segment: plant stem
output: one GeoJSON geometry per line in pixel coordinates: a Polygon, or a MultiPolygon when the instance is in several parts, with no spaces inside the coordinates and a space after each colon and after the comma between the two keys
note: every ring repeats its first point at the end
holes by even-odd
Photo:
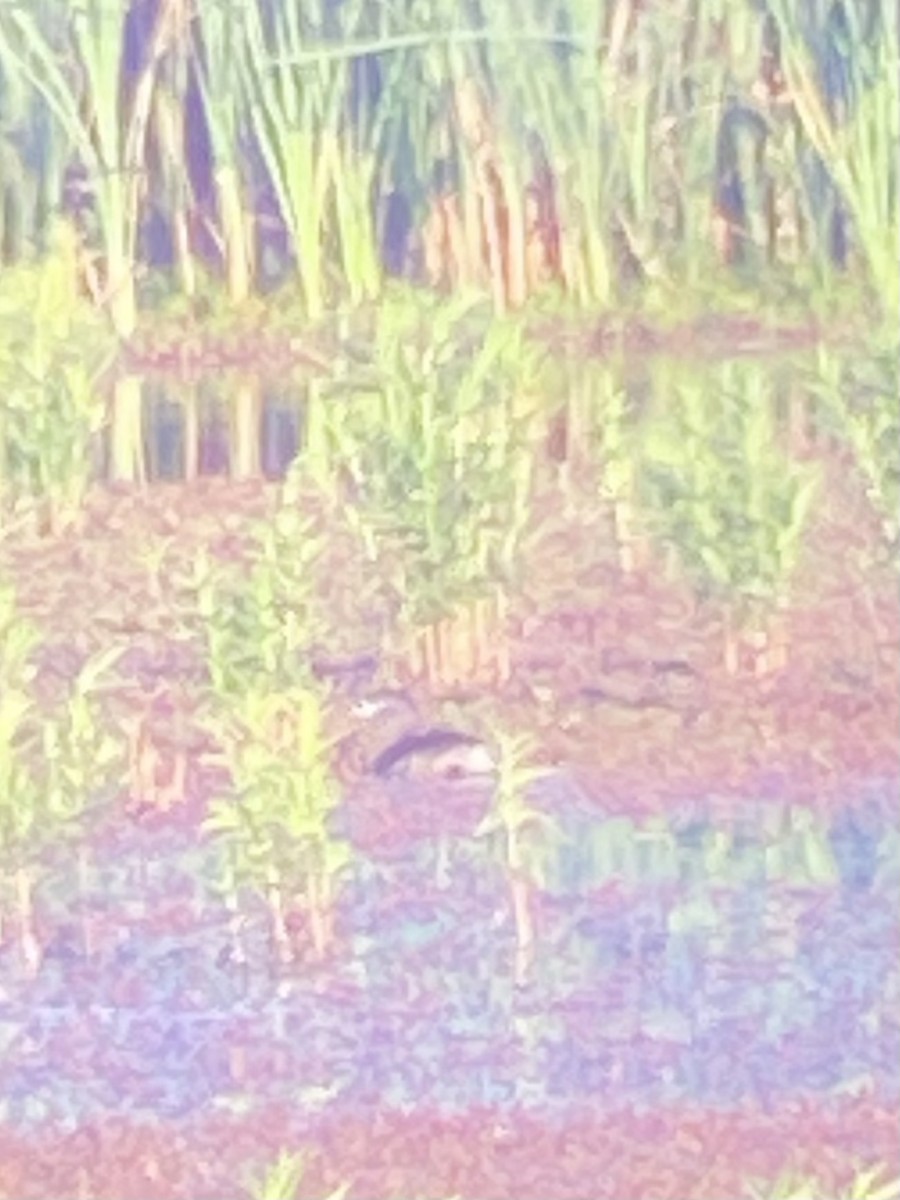
{"type": "Polygon", "coordinates": [[[35,934],[33,906],[33,885],[31,875],[27,868],[19,867],[15,873],[15,881],[18,907],[21,951],[24,965],[29,976],[35,978],[40,969],[41,955],[40,945],[35,934]]]}
{"type": "Polygon", "coordinates": [[[77,860],[81,915],[82,939],[85,957],[89,961],[93,958],[95,949],[93,923],[89,910],[90,881],[89,872],[88,849],[84,846],[79,846],[77,854],[77,860]]]}

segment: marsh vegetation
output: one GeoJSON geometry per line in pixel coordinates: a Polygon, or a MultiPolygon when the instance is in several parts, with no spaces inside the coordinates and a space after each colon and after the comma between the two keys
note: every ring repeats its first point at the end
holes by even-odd
{"type": "Polygon", "coordinates": [[[608,1196],[804,1195],[784,1164],[855,1200],[890,1200],[897,1190],[859,1167],[881,1157],[896,1176],[896,947],[898,655],[898,15],[871,0],[479,5],[186,0],[0,0],[0,1104],[0,1195],[175,1196],[511,1195],[608,1196]]]}

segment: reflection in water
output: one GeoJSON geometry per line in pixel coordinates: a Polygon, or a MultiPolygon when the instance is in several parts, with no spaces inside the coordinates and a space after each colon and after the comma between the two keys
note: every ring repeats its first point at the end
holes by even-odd
{"type": "Polygon", "coordinates": [[[264,392],[262,414],[262,441],[261,464],[262,473],[269,479],[282,479],[301,448],[301,409],[299,399],[264,392]]]}
{"type": "Polygon", "coordinates": [[[175,481],[184,478],[186,473],[185,414],[183,406],[162,396],[144,394],[144,413],[145,446],[148,452],[148,474],[151,480],[175,481]]]}
{"type": "Polygon", "coordinates": [[[283,478],[303,444],[305,388],[269,390],[260,381],[223,385],[207,379],[199,383],[147,381],[132,377],[117,383],[107,447],[95,465],[100,477],[121,481],[177,482],[200,477],[222,476],[245,480],[261,474],[272,481],[283,478]]]}
{"type": "Polygon", "coordinates": [[[223,404],[208,400],[201,410],[202,416],[200,422],[198,456],[198,474],[202,476],[228,476],[230,472],[230,459],[229,426],[227,412],[223,404]]]}
{"type": "MultiPolygon", "coordinates": [[[[513,930],[490,920],[504,893],[474,896],[468,883],[473,864],[454,860],[445,891],[436,893],[428,860],[411,860],[366,875],[345,899],[340,919],[348,938],[346,955],[326,981],[298,970],[278,987],[267,966],[265,922],[261,915],[247,941],[258,978],[252,989],[254,1051],[248,1060],[258,1064],[278,1046],[280,1071],[252,1079],[259,1101],[338,1080],[341,1103],[423,1104],[454,1110],[482,1103],[538,1105],[761,1101],[769,1106],[797,1092],[854,1086],[861,1078],[892,1095],[898,1092],[900,1033],[887,1003],[897,992],[897,915],[878,885],[867,893],[769,883],[661,885],[646,881],[619,892],[550,897],[541,914],[541,952],[532,984],[523,990],[512,987],[513,930]]],[[[223,1074],[242,1011],[224,984],[209,930],[173,946],[171,937],[134,928],[129,961],[95,962],[75,987],[76,962],[49,959],[28,994],[0,1006],[0,1024],[26,1025],[52,1071],[38,1081],[19,1049],[9,1052],[0,1097],[26,1085],[52,1109],[74,1102],[99,1114],[119,1103],[113,1084],[122,1054],[142,1063],[142,1104],[152,1112],[186,1112],[235,1087],[223,1074]],[[97,1086],[72,1072],[72,1029],[110,1049],[88,1056],[97,1086]],[[179,1070],[160,1046],[192,1045],[194,1066],[179,1070]]]]}
{"type": "Polygon", "coordinates": [[[873,807],[845,808],[833,819],[829,839],[830,845],[839,870],[843,887],[849,892],[867,891],[873,886],[879,863],[878,847],[884,830],[877,809],[873,807]]]}
{"type": "Polygon", "coordinates": [[[116,482],[131,483],[144,481],[147,477],[147,466],[143,443],[143,381],[139,376],[123,375],[115,380],[113,386],[106,466],[109,478],[116,482]]]}

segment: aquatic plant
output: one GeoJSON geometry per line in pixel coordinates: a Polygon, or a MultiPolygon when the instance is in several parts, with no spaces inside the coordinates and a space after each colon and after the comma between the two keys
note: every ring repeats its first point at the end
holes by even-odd
{"type": "MultiPolygon", "coordinates": [[[[14,882],[22,958],[28,970],[35,973],[39,964],[39,948],[34,930],[30,854],[32,834],[39,828],[42,814],[42,792],[27,753],[27,742],[32,730],[35,702],[32,691],[35,669],[30,659],[40,639],[36,628],[19,614],[14,590],[5,583],[0,590],[0,665],[4,682],[0,699],[0,849],[5,869],[14,882]]],[[[2,939],[3,907],[0,907],[0,943],[2,939]]]]}
{"type": "Polygon", "coordinates": [[[893,338],[886,335],[874,339],[870,352],[863,357],[837,355],[825,347],[819,349],[807,386],[822,404],[839,436],[852,450],[867,498],[878,521],[883,546],[895,562],[900,544],[900,407],[897,402],[899,377],[893,338]]]}
{"type": "Polygon", "coordinates": [[[229,906],[236,914],[240,887],[249,886],[263,895],[271,912],[274,943],[279,960],[285,963],[293,958],[285,917],[285,899],[304,891],[314,951],[322,959],[333,942],[332,911],[335,883],[352,862],[349,844],[332,833],[331,822],[340,794],[330,759],[336,742],[325,734],[325,710],[322,698],[310,689],[293,688],[277,692],[256,690],[235,701],[222,716],[208,723],[218,736],[234,791],[213,801],[203,828],[218,839],[221,850],[221,883],[229,906]]]}
{"type": "Polygon", "coordinates": [[[557,832],[552,818],[529,802],[529,788],[548,773],[545,768],[535,766],[535,741],[528,734],[514,734],[501,730],[493,734],[497,749],[497,774],[491,809],[476,830],[475,837],[499,837],[502,843],[499,856],[508,883],[516,937],[515,980],[520,987],[526,983],[535,958],[536,946],[533,912],[535,888],[541,885],[544,850],[540,841],[557,832]],[[535,831],[540,831],[542,838],[535,842],[535,831]]]}
{"type": "MultiPolygon", "coordinates": [[[[306,1168],[306,1155],[282,1151],[277,1160],[267,1168],[263,1176],[250,1184],[249,1193],[251,1200],[296,1200],[297,1193],[306,1168]]],[[[331,1191],[323,1200],[345,1200],[348,1194],[350,1185],[346,1183],[331,1191]]]]}
{"type": "Polygon", "coordinates": [[[657,375],[656,389],[661,412],[646,424],[643,438],[642,490],[653,511],[653,523],[660,537],[666,538],[700,589],[717,596],[728,608],[724,652],[728,670],[737,671],[740,642],[761,620],[770,624],[762,635],[773,644],[775,660],[788,650],[778,612],[789,602],[791,577],[802,548],[802,537],[821,481],[813,466],[789,462],[777,447],[771,377],[755,366],[729,363],[705,376],[679,377],[664,366],[657,375]]]}
{"type": "MultiPolygon", "coordinates": [[[[814,1178],[804,1178],[795,1174],[785,1174],[774,1185],[758,1181],[749,1181],[747,1194],[750,1200],[818,1200],[824,1194],[821,1182],[814,1178]]],[[[886,1178],[887,1170],[882,1165],[858,1172],[850,1184],[834,1200],[896,1200],[900,1195],[900,1178],[886,1178]]]]}
{"type": "Polygon", "coordinates": [[[466,305],[450,308],[432,328],[427,346],[405,334],[403,327],[384,329],[378,343],[381,416],[373,417],[371,394],[345,413],[340,440],[357,483],[355,496],[345,507],[346,520],[357,529],[372,563],[393,563],[392,581],[410,639],[411,666],[434,682],[453,683],[487,672],[502,680],[507,674],[504,627],[506,590],[515,582],[518,563],[517,547],[530,515],[532,455],[525,433],[527,421],[515,411],[514,394],[529,365],[517,331],[501,324],[492,328],[477,349],[467,346],[466,305]]]}
{"type": "Polygon", "coordinates": [[[108,363],[112,347],[99,322],[76,292],[73,265],[76,253],[73,230],[61,221],[50,232],[52,250],[41,259],[4,270],[0,279],[0,314],[2,321],[0,352],[0,491],[5,505],[31,513],[39,528],[56,534],[78,520],[91,477],[91,444],[106,422],[106,408],[98,382],[108,363]]]}

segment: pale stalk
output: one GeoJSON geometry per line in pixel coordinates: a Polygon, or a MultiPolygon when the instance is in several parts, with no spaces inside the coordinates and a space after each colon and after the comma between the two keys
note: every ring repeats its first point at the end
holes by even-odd
{"type": "Polygon", "coordinates": [[[35,933],[33,903],[33,882],[31,873],[25,866],[20,866],[15,873],[15,883],[17,900],[20,946],[24,966],[29,976],[34,977],[38,974],[42,957],[40,944],[35,933]]]}
{"type": "MultiPolygon", "coordinates": [[[[249,114],[282,215],[293,241],[297,269],[308,315],[315,320],[322,315],[327,301],[324,248],[328,232],[328,212],[336,166],[337,139],[342,93],[335,67],[323,61],[302,70],[270,54],[259,14],[254,8],[248,26],[247,49],[241,64],[250,98],[249,114]]],[[[286,58],[299,53],[304,43],[296,9],[277,9],[275,37],[286,58]]]]}
{"type": "Polygon", "coordinates": [[[199,466],[200,420],[199,406],[200,402],[197,385],[192,383],[186,390],[184,401],[184,438],[183,442],[184,456],[184,477],[187,482],[194,482],[198,476],[199,466]]]}
{"type": "Polygon", "coordinates": [[[260,471],[260,397],[258,384],[241,381],[234,389],[231,399],[231,476],[239,481],[257,477],[260,471]]]}
{"type": "Polygon", "coordinates": [[[240,303],[247,298],[251,290],[253,277],[252,239],[248,235],[247,216],[243,181],[239,167],[240,153],[238,128],[239,106],[245,98],[242,88],[235,88],[237,65],[245,51],[246,26],[245,15],[255,0],[229,8],[218,0],[196,0],[203,45],[202,56],[196,46],[193,51],[196,72],[210,136],[213,179],[217,201],[228,292],[233,302],[240,303]]]}
{"type": "Polygon", "coordinates": [[[276,957],[280,965],[286,965],[290,963],[293,957],[288,929],[285,917],[281,882],[279,874],[276,868],[270,864],[267,869],[267,879],[266,892],[268,905],[272,922],[272,931],[276,957]]]}
{"type": "Polygon", "coordinates": [[[324,877],[317,869],[310,872],[308,883],[309,911],[311,932],[315,956],[318,961],[324,961],[328,955],[329,943],[328,901],[325,892],[325,882],[324,877]]]}
{"type": "Polygon", "coordinates": [[[77,863],[79,892],[81,903],[81,917],[82,943],[85,956],[88,960],[92,959],[95,950],[94,931],[94,924],[87,907],[87,903],[90,892],[90,877],[88,851],[84,846],[79,846],[77,853],[77,863]]]}
{"type": "Polygon", "coordinates": [[[863,42],[863,9],[857,0],[850,0],[842,7],[854,34],[861,40],[846,53],[852,76],[853,108],[838,125],[831,118],[815,81],[815,73],[794,14],[785,0],[776,0],[772,7],[782,34],[782,60],[792,99],[808,140],[823,159],[851,213],[867,267],[884,311],[894,317],[900,305],[900,275],[896,265],[900,257],[900,207],[897,203],[899,179],[895,148],[900,138],[900,48],[895,9],[893,15],[875,9],[875,19],[879,26],[877,78],[868,83],[858,70],[853,70],[854,58],[870,50],[863,42]]]}
{"type": "Polygon", "coordinates": [[[516,985],[520,987],[525,986],[534,963],[535,953],[535,937],[532,910],[532,887],[525,874],[511,869],[509,879],[516,934],[516,951],[514,976],[516,985]]]}
{"type": "Polygon", "coordinates": [[[143,381],[138,375],[126,374],[116,379],[113,385],[112,410],[110,429],[110,474],[113,481],[146,483],[147,472],[143,434],[143,381]]]}
{"type": "Polygon", "coordinates": [[[347,284],[351,305],[358,306],[379,295],[382,283],[382,270],[379,256],[372,204],[378,165],[375,155],[355,148],[350,138],[341,139],[341,147],[334,160],[334,198],[344,278],[347,284]]]}
{"type": "Polygon", "coordinates": [[[240,175],[236,166],[230,163],[222,163],[215,168],[214,175],[225,254],[226,280],[229,299],[236,304],[244,302],[251,294],[253,278],[253,264],[251,238],[248,232],[248,220],[240,175]]]}
{"type": "Polygon", "coordinates": [[[189,43],[187,27],[182,24],[175,38],[176,44],[170,57],[173,61],[161,72],[154,95],[151,118],[159,153],[163,192],[168,204],[176,264],[184,294],[193,298],[197,289],[197,271],[190,244],[189,213],[192,199],[189,175],[184,157],[187,131],[185,113],[189,43]]]}

